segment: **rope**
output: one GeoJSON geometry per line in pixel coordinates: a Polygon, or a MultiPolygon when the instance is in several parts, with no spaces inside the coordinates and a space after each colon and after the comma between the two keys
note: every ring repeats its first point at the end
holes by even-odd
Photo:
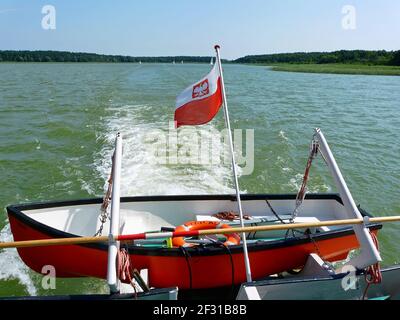
{"type": "MultiPolygon", "coordinates": [[[[363,295],[362,300],[364,300],[366,296],[371,284],[377,284],[381,283],[382,279],[382,276],[380,268],[380,263],[378,262],[368,267],[365,272],[365,280],[367,284],[366,288],[363,295]]],[[[375,234],[371,232],[370,231],[371,236],[376,247],[379,252],[379,243],[377,238],[375,234]]]]}
{"type": "Polygon", "coordinates": [[[299,190],[296,198],[296,202],[294,211],[293,211],[291,220],[293,221],[296,217],[298,212],[298,210],[302,203],[305,197],[307,190],[307,181],[308,183],[309,174],[312,163],[314,159],[317,155],[319,150],[319,146],[317,141],[316,141],[314,137],[313,138],[312,142],[311,140],[310,153],[307,162],[305,172],[304,172],[302,184],[299,190]]]}
{"type": "Polygon", "coordinates": [[[131,284],[135,292],[135,298],[137,298],[137,289],[133,281],[132,275],[134,274],[134,270],[131,264],[130,258],[129,254],[127,250],[123,248],[118,251],[117,258],[117,276],[120,281],[124,283],[131,284]]]}
{"type": "Polygon", "coordinates": [[[123,248],[118,251],[117,260],[117,275],[119,280],[124,283],[131,284],[134,289],[136,298],[137,294],[137,289],[136,284],[145,292],[149,292],[150,290],[148,286],[142,278],[140,274],[136,269],[132,267],[130,258],[129,253],[127,249],[123,248]],[[133,281],[135,279],[136,283],[133,281]]]}
{"type": "Polygon", "coordinates": [[[98,236],[102,235],[104,224],[107,220],[108,216],[107,210],[111,200],[112,192],[113,175],[114,167],[114,159],[115,151],[112,157],[112,166],[110,175],[108,180],[108,184],[106,193],[103,198],[103,201],[100,208],[100,217],[99,217],[101,224],[94,236],[98,236]]]}
{"type": "MultiPolygon", "coordinates": [[[[223,212],[220,212],[216,214],[212,215],[212,216],[221,220],[226,220],[231,221],[238,220],[240,219],[240,215],[232,211],[227,211],[223,212]]],[[[250,216],[246,214],[244,216],[243,214],[243,219],[248,220],[250,220],[250,216]]]]}
{"type": "MultiPolygon", "coordinates": [[[[240,220],[240,215],[232,211],[223,211],[225,212],[220,212],[216,214],[212,215],[212,216],[221,220],[225,220],[229,221],[240,220]]],[[[245,214],[243,217],[244,220],[250,220],[250,215],[245,214]]],[[[247,239],[250,239],[251,232],[247,235],[247,239]]]]}

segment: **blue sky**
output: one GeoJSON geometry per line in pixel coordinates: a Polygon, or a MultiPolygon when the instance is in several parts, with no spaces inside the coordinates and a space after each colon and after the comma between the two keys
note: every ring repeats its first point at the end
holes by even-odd
{"type": "Polygon", "coordinates": [[[231,59],[250,54],[305,51],[330,51],[340,49],[377,49],[400,50],[400,1],[396,0],[228,0],[203,0],[199,1],[187,0],[116,0],[112,1],[100,0],[48,0],[44,1],[32,0],[0,0],[0,50],[8,49],[29,50],[62,50],[138,56],[183,55],[213,55],[212,46],[216,43],[221,44],[223,57],[231,59]],[[50,4],[56,8],[56,30],[45,30],[41,28],[42,6],[50,4]],[[351,4],[356,10],[356,29],[346,30],[342,28],[342,7],[351,4]]]}

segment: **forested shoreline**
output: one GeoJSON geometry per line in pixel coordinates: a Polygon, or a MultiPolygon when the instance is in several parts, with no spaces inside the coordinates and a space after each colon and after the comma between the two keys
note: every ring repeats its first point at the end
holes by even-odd
{"type": "Polygon", "coordinates": [[[270,54],[262,55],[250,55],[234,60],[235,63],[264,64],[282,64],[280,63],[289,64],[349,64],[372,65],[377,65],[400,66],[400,51],[388,51],[382,50],[378,51],[356,50],[339,50],[341,51],[327,52],[315,52],[303,53],[305,52],[291,53],[270,54]]]}
{"type": "Polygon", "coordinates": [[[8,50],[6,51],[0,51],[0,62],[90,62],[113,63],[136,63],[140,62],[147,63],[171,63],[174,61],[177,63],[210,63],[211,56],[206,57],[194,56],[176,56],[140,57],[117,55],[107,55],[91,53],[72,52],[62,51],[20,51],[8,50]]]}
{"type": "MultiPolygon", "coordinates": [[[[259,55],[250,55],[233,60],[224,60],[224,62],[247,64],[329,64],[350,64],[377,65],[400,66],[400,51],[388,51],[382,50],[378,51],[356,50],[342,50],[331,52],[313,52],[283,53],[259,55]]],[[[147,63],[171,63],[175,61],[177,63],[210,63],[211,56],[165,56],[153,57],[139,56],[105,55],[101,54],[61,51],[28,51],[4,50],[0,52],[0,62],[93,62],[116,63],[136,63],[140,62],[147,63]]]]}

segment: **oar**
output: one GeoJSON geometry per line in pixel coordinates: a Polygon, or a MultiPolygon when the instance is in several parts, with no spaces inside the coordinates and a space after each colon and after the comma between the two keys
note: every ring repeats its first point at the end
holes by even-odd
{"type": "MultiPolygon", "coordinates": [[[[144,233],[121,235],[115,237],[115,240],[124,242],[142,239],[173,238],[178,237],[187,237],[205,235],[212,235],[238,233],[246,232],[245,233],[260,231],[284,230],[293,229],[319,227],[328,226],[351,225],[367,223],[379,223],[400,221],[400,216],[389,216],[387,217],[379,217],[359,219],[334,220],[304,223],[300,223],[280,224],[263,226],[241,227],[218,229],[210,229],[189,231],[171,232],[144,233]]],[[[68,245],[94,243],[105,242],[109,240],[109,236],[100,236],[98,237],[77,237],[50,239],[33,240],[10,242],[0,242],[0,249],[9,248],[31,247],[57,245],[68,245]]]]}

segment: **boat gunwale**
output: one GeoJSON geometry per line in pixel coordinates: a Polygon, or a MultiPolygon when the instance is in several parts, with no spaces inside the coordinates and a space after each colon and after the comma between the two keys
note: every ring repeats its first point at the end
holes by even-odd
{"type": "MultiPolygon", "coordinates": [[[[342,273],[334,274],[330,276],[326,275],[326,276],[313,276],[298,278],[296,276],[292,277],[285,278],[269,279],[258,280],[250,282],[245,282],[240,285],[244,287],[249,286],[267,286],[280,285],[301,283],[305,283],[319,281],[336,280],[341,279],[350,274],[348,272],[344,272],[342,273]]],[[[396,271],[400,272],[400,265],[396,264],[381,269],[382,274],[383,273],[396,271]]],[[[358,277],[365,276],[365,270],[356,270],[354,274],[358,277]]]]}
{"type": "Polygon", "coordinates": [[[33,301],[44,300],[48,301],[52,300],[56,301],[73,300],[112,300],[139,300],[154,296],[163,294],[168,295],[172,294],[175,292],[179,292],[177,287],[170,287],[166,288],[154,288],[148,292],[126,293],[96,294],[57,295],[41,296],[24,296],[0,297],[0,301],[12,301],[16,300],[21,301],[33,301]]]}
{"type": "MultiPolygon", "coordinates": [[[[203,194],[201,195],[165,195],[143,196],[129,196],[121,197],[120,203],[131,202],[169,201],[175,201],[218,200],[225,200],[236,201],[236,194],[203,194]]],[[[88,198],[71,200],[49,201],[31,202],[31,203],[11,205],[7,206],[7,208],[14,208],[18,210],[32,210],[66,206],[102,203],[103,198],[99,197],[94,198],[88,198]]],[[[284,194],[241,194],[241,201],[260,200],[295,200],[298,194],[290,193],[286,193],[284,194]]],[[[336,193],[307,193],[304,200],[335,200],[343,205],[340,195],[336,193]]]]}
{"type": "MultiPolygon", "coordinates": [[[[7,213],[21,222],[51,238],[64,238],[83,237],[57,229],[44,224],[30,217],[21,211],[70,206],[102,203],[102,198],[92,198],[90,199],[84,199],[61,201],[32,203],[7,206],[7,213]]],[[[248,248],[249,252],[262,251],[304,244],[314,241],[326,240],[338,237],[354,234],[352,226],[313,234],[312,239],[307,235],[286,239],[281,239],[269,241],[261,241],[253,243],[248,243],[248,248]]],[[[167,201],[214,200],[228,200],[235,201],[237,196],[226,194],[224,195],[177,195],[153,196],[121,197],[121,202],[167,201]]],[[[183,256],[181,248],[153,248],[138,246],[130,243],[125,245],[127,247],[129,254],[149,256],[183,256]]],[[[193,256],[216,255],[227,254],[227,249],[223,246],[193,246],[195,247],[184,248],[193,256]]],[[[242,194],[242,201],[261,200],[296,200],[296,194],[242,194]]],[[[343,205],[340,195],[332,193],[315,193],[313,194],[307,194],[305,200],[335,200],[343,205]]],[[[76,245],[104,251],[108,251],[108,243],[102,243],[77,244],[76,245]]],[[[232,254],[239,253],[243,251],[242,245],[233,245],[228,247],[232,254]]],[[[367,226],[372,230],[381,229],[383,224],[371,223],[367,226]]],[[[360,208],[361,215],[372,217],[372,215],[360,208]]]]}

